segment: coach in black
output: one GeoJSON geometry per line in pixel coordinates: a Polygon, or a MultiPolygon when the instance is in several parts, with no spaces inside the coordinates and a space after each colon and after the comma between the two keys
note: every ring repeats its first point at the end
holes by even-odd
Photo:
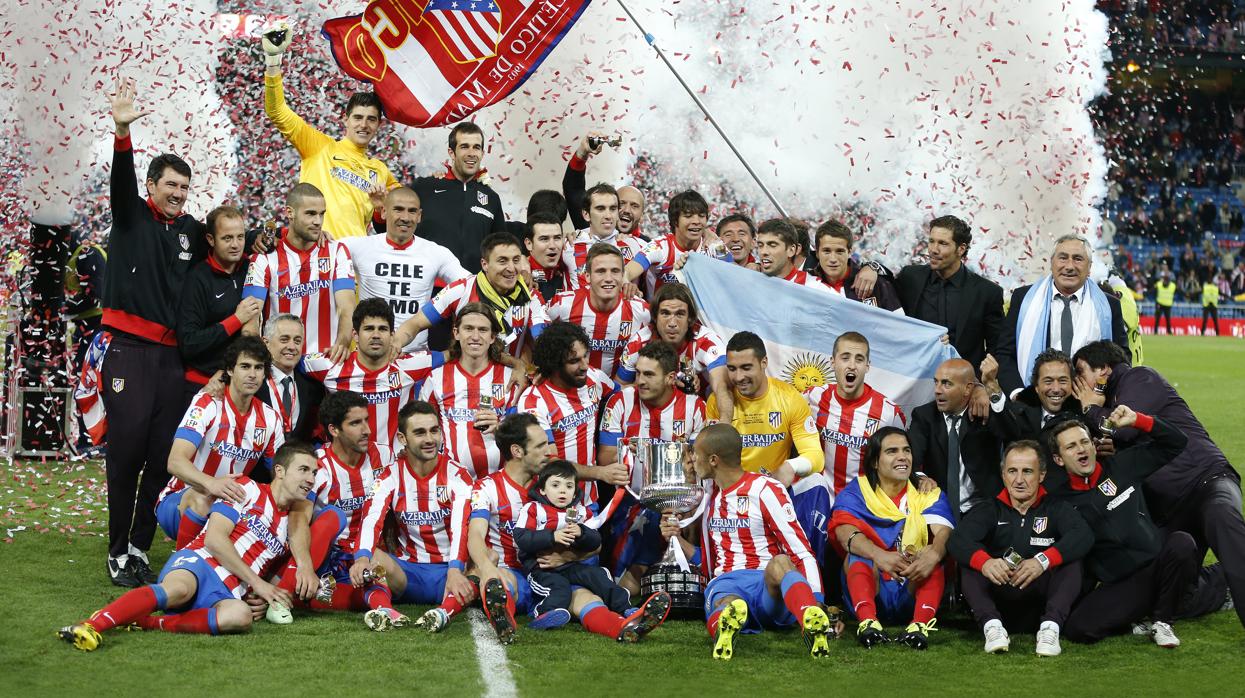
{"type": "Polygon", "coordinates": [[[244,255],[246,232],[242,211],[232,206],[222,206],[210,211],[206,219],[209,254],[205,260],[195,265],[188,274],[182,291],[177,328],[178,345],[184,362],[187,391],[191,396],[209,382],[216,371],[222,368],[221,359],[225,348],[249,321],[260,313],[264,304],[256,298],[241,299],[248,265],[244,255]]]}
{"type": "Polygon", "coordinates": [[[961,589],[985,635],[985,651],[992,653],[1006,651],[1011,643],[1002,619],[1030,624],[1032,615],[1040,614],[1036,653],[1043,656],[1060,655],[1059,631],[1081,588],[1081,559],[1093,544],[1093,532],[1081,515],[1067,503],[1049,498],[1041,483],[1046,471],[1039,443],[1023,439],[1008,446],[1001,471],[1005,488],[990,502],[974,508],[958,523],[948,543],[948,550],[961,566],[961,589]]]}
{"type": "MultiPolygon", "coordinates": [[[[1170,530],[1182,530],[1190,533],[1203,551],[1209,546],[1220,562],[1233,599],[1245,599],[1245,520],[1242,516],[1240,476],[1182,398],[1164,378],[1151,368],[1130,366],[1128,353],[1116,343],[1103,340],[1086,345],[1075,354],[1074,362],[1078,372],[1077,393],[1091,425],[1102,426],[1116,406],[1123,405],[1171,424],[1187,436],[1189,444],[1171,462],[1146,479],[1145,495],[1157,523],[1170,530]]],[[[1118,448],[1130,446],[1141,434],[1137,428],[1115,429],[1113,437],[1118,448]]],[[[1245,605],[1238,604],[1235,608],[1239,619],[1245,626],[1245,605]]]]}
{"type": "Polygon", "coordinates": [[[1051,496],[1068,501],[1085,518],[1094,532],[1095,542],[1084,563],[1087,583],[1095,586],[1072,609],[1064,633],[1074,641],[1095,642],[1113,634],[1128,631],[1132,623],[1151,617],[1151,637],[1162,647],[1176,647],[1180,643],[1171,626],[1183,594],[1198,578],[1201,557],[1193,537],[1181,530],[1166,535],[1153,523],[1142,490],[1144,479],[1176,457],[1186,446],[1188,439],[1171,425],[1120,405],[1109,416],[1118,428],[1134,427],[1151,438],[1099,462],[1088,428],[1080,421],[1063,421],[1047,433],[1047,445],[1055,465],[1067,471],[1067,484],[1051,492],[1051,496]]]}
{"type": "Polygon", "coordinates": [[[929,263],[904,267],[895,278],[894,285],[905,314],[946,328],[949,342],[976,370],[988,353],[999,357],[1003,343],[1011,341],[1004,329],[1002,289],[996,284],[969,270],[963,263],[972,238],[968,223],[954,216],[946,215],[930,221],[927,252],[929,263]]]}
{"type": "Polygon", "coordinates": [[[154,512],[157,496],[170,478],[165,467],[173,435],[185,409],[182,362],[176,344],[176,315],[184,279],[193,262],[207,252],[203,225],[182,211],[189,190],[191,169],[176,155],[162,154],[153,159],[146,176],[146,201],[138,196],[129,124],[147,113],[134,107],[135,84],[128,80],[119,82],[115,94],[110,98],[115,126],[115,148],[110,180],[111,230],[108,241],[108,263],[104,291],[102,328],[113,336],[102,366],[102,397],[109,422],[106,470],[109,512],[109,576],[115,585],[133,587],[157,581],[146,557],[156,526],[154,512]]]}
{"type": "Polygon", "coordinates": [[[480,271],[479,245],[488,234],[505,231],[505,219],[499,195],[481,180],[485,171],[480,167],[484,154],[484,138],[482,130],[475,123],[463,122],[456,125],[449,133],[450,166],[443,175],[420,177],[410,185],[422,201],[423,217],[415,233],[420,237],[437,243],[449,249],[466,269],[474,274],[480,271]]]}

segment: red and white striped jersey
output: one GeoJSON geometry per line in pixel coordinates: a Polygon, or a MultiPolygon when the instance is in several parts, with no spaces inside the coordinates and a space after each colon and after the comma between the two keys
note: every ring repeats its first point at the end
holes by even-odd
{"type": "MultiPolygon", "coordinates": [[[[253,396],[246,412],[242,412],[234,405],[227,389],[222,397],[216,398],[203,392],[196,394],[173,437],[193,444],[197,448],[192,463],[200,471],[210,476],[247,475],[262,458],[269,461],[284,442],[284,433],[279,415],[268,405],[253,396]]],[[[173,476],[158,499],[186,488],[186,483],[173,476]]]]}
{"type": "Polygon", "coordinates": [[[647,296],[650,301],[659,288],[666,283],[677,280],[674,273],[674,266],[679,256],[703,248],[703,239],[701,247],[694,250],[690,250],[680,247],[673,232],[651,241],[633,260],[645,270],[647,296]]]}
{"type": "Polygon", "coordinates": [[[334,296],[337,291],[355,291],[354,270],[350,254],[345,245],[335,241],[324,240],[305,252],[296,250],[283,237],[272,251],[252,257],[242,297],[255,297],[265,302],[264,320],[283,313],[292,313],[303,321],[305,328],[305,351],[310,353],[327,351],[335,342],[338,330],[337,308],[334,296]]]}
{"type": "MultiPolygon", "coordinates": [[[[641,400],[635,387],[626,385],[613,394],[607,401],[601,423],[600,445],[618,447],[620,439],[640,437],[657,439],[666,441],[679,440],[694,441],[705,422],[705,403],[698,397],[675,389],[666,404],[652,408],[641,400]]],[[[623,453],[623,459],[632,469],[632,487],[637,490],[643,486],[643,473],[636,471],[629,456],[623,453]]]]}
{"type": "Polygon", "coordinates": [[[300,370],[306,375],[322,383],[329,392],[350,391],[361,394],[368,402],[369,423],[373,442],[381,444],[397,452],[398,413],[403,405],[415,398],[424,380],[441,361],[441,354],[425,352],[400,355],[391,363],[375,371],[370,371],[359,363],[357,351],[353,351],[340,363],[335,363],[323,353],[308,354],[302,359],[300,370]]]}
{"type": "MultiPolygon", "coordinates": [[[[285,557],[288,550],[287,511],[279,509],[268,485],[254,482],[243,476],[236,481],[243,489],[245,494],[242,502],[238,503],[219,499],[213,506],[213,512],[220,513],[232,519],[234,524],[230,540],[242,561],[258,576],[265,577],[270,573],[274,562],[285,557]]],[[[194,553],[205,560],[236,599],[242,599],[250,587],[218,562],[206,548],[205,541],[207,531],[214,524],[210,522],[189,545],[184,552],[176,552],[171,568],[177,569],[183,564],[180,555],[194,553]]]]}
{"type": "Polygon", "coordinates": [[[612,376],[629,341],[651,322],[648,302],[638,298],[626,299],[620,297],[611,310],[598,311],[591,306],[591,289],[582,288],[578,290],[559,293],[547,307],[547,316],[550,321],[562,320],[582,327],[589,336],[589,365],[612,376]]]}
{"type": "Polygon", "coordinates": [[[793,266],[789,273],[783,279],[794,283],[798,285],[825,291],[831,290],[817,278],[815,276],[793,266]]]}
{"type": "Polygon", "coordinates": [[[825,472],[833,493],[837,494],[860,474],[864,447],[872,433],[885,426],[895,426],[906,430],[906,419],[901,409],[879,392],[865,383],[861,396],[851,402],[844,402],[838,395],[833,384],[811,388],[805,394],[813,413],[814,420],[822,440],[825,453],[825,472]]]}
{"type": "Polygon", "coordinates": [[[582,525],[592,517],[592,513],[580,502],[576,501],[564,510],[547,503],[531,500],[523,505],[517,518],[515,527],[536,531],[555,530],[569,524],[568,512],[575,512],[575,523],[582,525]]]}
{"type": "MultiPolygon", "coordinates": [[[[555,457],[565,459],[580,465],[595,466],[599,411],[605,398],[615,389],[614,381],[600,370],[589,368],[585,385],[572,392],[563,391],[547,379],[528,387],[520,396],[517,409],[534,415],[556,449],[555,457]]],[[[595,479],[580,483],[584,503],[591,505],[597,503],[597,489],[595,479]]]]}
{"type": "Polygon", "coordinates": [[[499,363],[490,363],[481,373],[473,375],[467,372],[459,361],[452,361],[433,370],[423,384],[418,398],[437,406],[445,439],[443,448],[450,458],[466,467],[473,481],[495,471],[500,467],[500,453],[493,434],[485,434],[474,428],[476,411],[480,405],[482,396],[486,395],[491,399],[493,408],[500,416],[506,414],[518,399],[513,387],[508,393],[506,389],[514,370],[499,363]]]}
{"type": "MultiPolygon", "coordinates": [[[[504,315],[502,341],[511,355],[518,357],[528,342],[533,342],[548,321],[545,315],[544,301],[538,290],[532,289],[529,303],[508,308],[504,315]]],[[[422,307],[421,311],[431,323],[452,322],[461,307],[472,302],[482,301],[487,304],[479,292],[476,275],[455,282],[446,287],[431,300],[422,307]]]]}
{"type": "MultiPolygon", "coordinates": [[[[682,348],[677,350],[681,364],[690,366],[699,375],[702,395],[707,395],[709,390],[709,371],[726,364],[726,344],[716,332],[702,325],[696,329],[691,340],[685,343],[682,348]]],[[[636,360],[641,349],[655,338],[651,325],[645,325],[629,342],[621,358],[617,376],[620,381],[631,382],[635,379],[636,360]]]]}
{"type": "Polygon", "coordinates": [[[645,250],[649,242],[624,233],[616,233],[608,239],[600,239],[593,237],[590,228],[579,231],[564,253],[564,259],[579,277],[586,277],[587,272],[586,263],[588,252],[593,245],[599,242],[610,244],[616,247],[623,254],[624,264],[645,250]]]}
{"type": "Polygon", "coordinates": [[[435,469],[425,477],[418,476],[404,451],[380,477],[378,494],[364,504],[358,550],[373,551],[380,541],[386,512],[392,512],[398,524],[397,531],[398,550],[388,551],[399,559],[417,563],[447,563],[454,560],[467,564],[466,534],[472,485],[468,471],[442,453],[435,469]]]}
{"type": "Polygon", "coordinates": [[[364,508],[368,500],[374,497],[380,491],[382,475],[393,459],[386,447],[378,447],[374,442],[353,466],[340,461],[327,444],[319,453],[318,466],[312,492],[317,511],[330,505],[339,508],[349,517],[348,525],[339,535],[336,541],[337,546],[346,551],[354,552],[360,538],[364,508]]]}
{"type": "Polygon", "coordinates": [[[797,521],[796,511],[785,489],[778,480],[756,473],[744,472],[741,479],[726,490],[720,490],[712,480],[706,482],[709,500],[702,522],[702,549],[705,572],[710,579],[726,573],[743,570],[762,570],[771,559],[780,554],[787,555],[803,573],[814,593],[821,591],[822,586],[818,563],[810,548],[806,535],[797,521]]]}
{"type": "Polygon", "coordinates": [[[503,469],[476,481],[471,494],[471,519],[484,518],[490,522],[485,544],[498,555],[498,563],[517,571],[522,569],[518,549],[514,542],[512,533],[522,509],[529,500],[527,486],[515,482],[503,469]]]}

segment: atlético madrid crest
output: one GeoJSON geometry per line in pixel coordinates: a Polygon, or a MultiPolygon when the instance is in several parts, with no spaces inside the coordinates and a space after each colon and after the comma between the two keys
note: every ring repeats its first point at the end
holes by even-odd
{"type": "Polygon", "coordinates": [[[741,516],[747,516],[749,512],[749,506],[750,498],[746,495],[738,495],[736,498],[736,512],[741,516]]]}
{"type": "Polygon", "coordinates": [[[1099,485],[1100,491],[1106,496],[1114,496],[1117,491],[1117,486],[1109,477],[1099,485]]]}
{"type": "Polygon", "coordinates": [[[113,378],[112,381],[112,388],[115,393],[119,393],[123,391],[125,386],[125,379],[121,378],[113,378]]]}
{"type": "Polygon", "coordinates": [[[1033,529],[1034,533],[1041,534],[1046,530],[1048,522],[1048,517],[1042,516],[1044,517],[1035,517],[1033,523],[1033,529]]]}
{"type": "Polygon", "coordinates": [[[771,411],[768,415],[768,422],[771,428],[777,429],[781,425],[782,415],[780,411],[771,411]]]}

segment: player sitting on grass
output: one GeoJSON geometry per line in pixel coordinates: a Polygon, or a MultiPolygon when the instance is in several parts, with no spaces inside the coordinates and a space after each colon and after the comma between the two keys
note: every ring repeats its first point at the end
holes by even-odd
{"type": "Polygon", "coordinates": [[[843,567],[845,598],[860,622],[856,639],[867,648],[888,640],[879,621],[879,614],[888,621],[899,622],[911,616],[911,622],[897,640],[917,650],[926,649],[945,585],[942,563],[953,527],[951,508],[938,488],[922,493],[913,482],[912,454],[905,431],[890,425],[872,433],[864,449],[863,473],[848,484],[836,498],[830,525],[834,539],[846,554],[843,567]]]}
{"type": "Polygon", "coordinates": [[[230,343],[224,354],[226,388],[224,394],[216,397],[204,391],[196,395],[175,433],[168,462],[168,469],[172,477],[157,503],[156,518],[165,534],[176,541],[176,549],[184,548],[197,537],[207,520],[212,504],[219,499],[240,502],[244,492],[235,478],[249,474],[258,462],[268,467],[275,450],[285,441],[282,424],[275,410],[255,397],[271,368],[272,358],[266,345],[257,337],[243,336],[230,343]]]}
{"type": "Polygon", "coordinates": [[[398,437],[404,449],[379,479],[376,492],[363,507],[363,520],[356,558],[370,559],[384,570],[387,582],[398,603],[439,604],[418,619],[415,624],[432,633],[446,628],[451,618],[477,597],[476,587],[467,577],[466,531],[472,482],[469,470],[442,453],[442,432],[437,409],[427,402],[414,400],[403,406],[397,417],[398,437]],[[394,536],[384,536],[387,519],[393,521],[394,536]],[[375,548],[383,537],[387,552],[375,548]]]}
{"type": "MultiPolygon", "coordinates": [[[[742,437],[731,425],[720,423],[704,427],[694,445],[694,470],[696,478],[708,481],[708,503],[703,518],[702,548],[698,550],[681,538],[677,538],[693,564],[699,563],[705,550],[703,566],[711,580],[704,593],[708,630],[715,638],[713,658],[727,660],[733,656],[733,642],[737,633],[758,633],[764,628],[785,628],[799,623],[812,657],[829,657],[829,638],[841,632],[841,623],[833,624],[820,602],[821,588],[820,572],[785,488],[775,479],[741,469],[742,437]]],[[[668,539],[679,536],[679,524],[667,516],[662,523],[662,534],[668,539]]]]}
{"type": "Polygon", "coordinates": [[[564,625],[571,620],[570,606],[572,585],[584,588],[600,597],[607,609],[626,618],[619,641],[635,642],[661,624],[669,611],[671,600],[669,594],[663,591],[651,595],[640,608],[631,607],[629,593],[613,581],[603,567],[575,560],[557,567],[542,568],[537,560],[549,550],[565,550],[590,554],[600,548],[601,536],[597,530],[586,525],[590,514],[577,495],[577,478],[575,465],[568,461],[560,459],[552,461],[543,467],[529,492],[530,500],[522,507],[513,533],[523,567],[536,598],[533,610],[538,616],[528,626],[534,629],[548,629],[564,625]]]}
{"type": "Polygon", "coordinates": [[[236,633],[250,630],[253,611],[242,598],[250,591],[268,603],[290,603],[289,593],[264,580],[268,566],[289,554],[310,566],[309,554],[305,546],[290,546],[291,538],[299,538],[297,527],[302,526],[301,540],[306,541],[306,518],[291,516],[292,511],[302,509],[304,517],[311,512],[307,496],[315,482],[316,460],[311,448],[303,444],[287,443],[275,454],[272,485],[259,484],[241,476],[236,482],[245,492],[240,502],[220,500],[213,505],[206,528],[187,548],[173,552],[159,575],[159,583],[131,590],[84,621],[61,629],[58,636],[83,651],[93,651],[102,644],[101,632],[134,623],[141,629],[185,633],[236,633]]]}

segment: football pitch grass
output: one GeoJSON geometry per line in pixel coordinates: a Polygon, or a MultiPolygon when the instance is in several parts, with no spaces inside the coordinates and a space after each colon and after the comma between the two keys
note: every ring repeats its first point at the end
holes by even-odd
{"type": "MultiPolygon", "coordinates": [[[[54,637],[54,629],[82,619],[122,592],[106,579],[102,464],[37,463],[28,461],[1,465],[4,475],[0,493],[0,690],[7,695],[110,695],[123,693],[197,695],[480,695],[486,689],[470,624],[464,616],[436,637],[411,628],[373,634],[361,623],[361,614],[298,614],[294,625],[277,627],[260,621],[249,635],[218,637],[113,631],[105,634],[101,650],[82,654],[54,637]]],[[[773,632],[737,639],[734,660],[719,663],[710,657],[711,643],[700,620],[670,621],[638,645],[622,646],[571,625],[549,633],[521,630],[515,643],[505,648],[505,661],[518,695],[813,695],[821,693],[888,695],[1002,695],[1024,693],[1083,695],[1238,694],[1245,679],[1245,632],[1231,611],[1175,624],[1183,646],[1166,651],[1139,637],[1122,636],[1089,647],[1064,641],[1062,657],[1037,659],[1032,635],[1014,633],[1009,655],[984,655],[980,635],[966,614],[944,613],[925,653],[894,644],[864,651],[853,639],[854,622],[826,660],[810,660],[797,632],[773,632]]],[[[1245,465],[1245,435],[1240,424],[1245,405],[1245,342],[1232,338],[1146,337],[1146,360],[1173,382],[1235,465],[1245,465]]],[[[160,539],[151,551],[157,570],[170,552],[170,543],[160,539]]],[[[413,617],[424,608],[404,608],[413,617]]],[[[502,676],[493,687],[511,685],[502,676]]]]}

